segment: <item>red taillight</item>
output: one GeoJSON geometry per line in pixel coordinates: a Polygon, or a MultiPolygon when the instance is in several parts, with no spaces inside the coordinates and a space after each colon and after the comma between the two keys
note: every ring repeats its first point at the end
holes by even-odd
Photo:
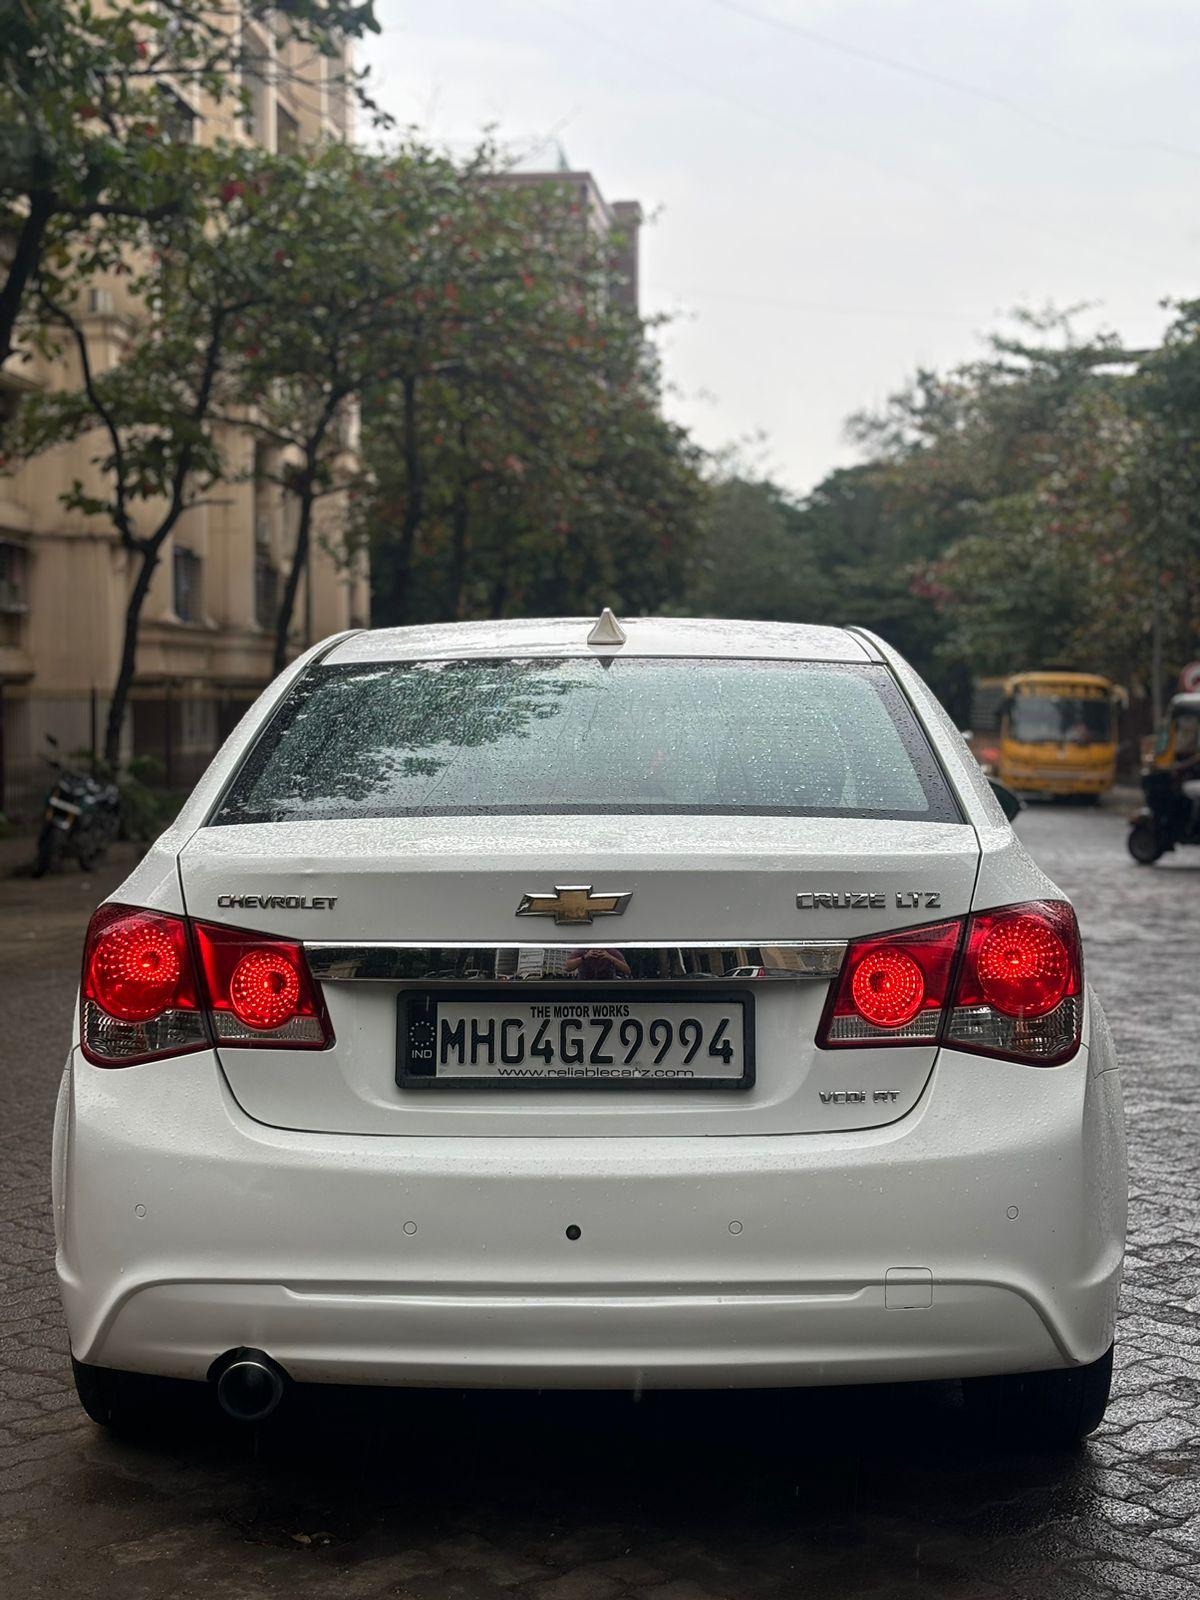
{"type": "Polygon", "coordinates": [[[327,1016],[300,944],[267,934],[199,923],[190,925],[184,917],[108,903],[93,915],[85,944],[81,1001],[81,1047],[88,1060],[99,1066],[127,1066],[206,1048],[214,1042],[256,1047],[322,1048],[333,1042],[327,1016]],[[193,935],[200,959],[199,972],[193,953],[193,935]]]}
{"type": "Polygon", "coordinates": [[[983,911],[970,918],[968,935],[943,1040],[956,1048],[1044,1065],[1056,1065],[1074,1055],[1081,1040],[1084,989],[1081,950],[1075,913],[1065,902],[1041,901],[983,911]]]}
{"type": "Polygon", "coordinates": [[[883,936],[851,941],[816,1040],[822,1049],[943,1042],[958,1049],[1041,1065],[1059,1065],[1079,1048],[1083,1006],[1082,960],[1076,918],[1064,902],[1041,901],[1000,908],[953,921],[883,936]]]}
{"type": "Polygon", "coordinates": [[[908,1022],[918,1013],[925,995],[925,983],[921,967],[908,953],[895,947],[883,947],[860,960],[854,970],[851,985],[852,998],[859,1014],[876,1027],[896,1027],[908,1022]]]}
{"type": "Polygon", "coordinates": [[[216,1041],[249,1046],[274,1045],[296,1048],[323,1048],[333,1040],[323,1005],[309,973],[302,945],[284,938],[218,925],[197,922],[194,926],[216,1041]]]}
{"type": "Polygon", "coordinates": [[[110,1014],[126,1022],[143,1022],[169,1007],[176,998],[189,963],[185,928],[175,918],[135,916],[115,918],[101,936],[96,938],[89,959],[86,992],[110,1014]]]}
{"type": "Polygon", "coordinates": [[[952,921],[882,936],[854,940],[849,944],[838,984],[834,990],[817,1041],[823,1048],[934,1041],[937,1036],[962,929],[961,921],[952,921]]]}
{"type": "Polygon", "coordinates": [[[230,978],[229,995],[231,1009],[246,1025],[259,1029],[274,1029],[284,1025],[296,1015],[300,994],[300,981],[296,966],[287,954],[276,951],[253,950],[241,957],[230,978]]]}
{"type": "Polygon", "coordinates": [[[1041,917],[1020,913],[1016,915],[980,916],[973,919],[968,955],[973,962],[981,998],[1006,1015],[1036,1017],[1052,1010],[1067,993],[1072,971],[1070,951],[1055,927],[1041,917]]]}
{"type": "Polygon", "coordinates": [[[199,1001],[186,923],[183,918],[109,903],[98,910],[91,920],[85,945],[81,1003],[81,1049],[96,1066],[124,1066],[203,1048],[209,1042],[199,1001]]]}

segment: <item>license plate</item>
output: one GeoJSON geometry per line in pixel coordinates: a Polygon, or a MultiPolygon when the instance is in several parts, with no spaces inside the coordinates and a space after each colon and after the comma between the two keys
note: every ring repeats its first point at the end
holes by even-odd
{"type": "Polygon", "coordinates": [[[751,996],[729,991],[682,997],[676,991],[615,994],[558,989],[547,994],[540,985],[530,994],[462,989],[401,993],[399,1000],[396,1082],[403,1088],[557,1089],[562,1088],[669,1089],[749,1089],[754,1080],[751,996]]]}

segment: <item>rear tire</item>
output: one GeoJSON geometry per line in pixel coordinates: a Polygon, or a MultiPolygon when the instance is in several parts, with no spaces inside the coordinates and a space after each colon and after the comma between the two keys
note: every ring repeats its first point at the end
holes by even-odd
{"type": "Polygon", "coordinates": [[[72,1356],[71,1361],[73,1379],[79,1401],[89,1418],[99,1426],[108,1427],[112,1425],[117,1407],[117,1373],[110,1370],[82,1363],[72,1356]]]}
{"type": "Polygon", "coordinates": [[[148,1432],[168,1428],[181,1417],[191,1392],[204,1386],[86,1364],[71,1356],[74,1383],[81,1406],[93,1423],[115,1432],[148,1432]]]}
{"type": "Polygon", "coordinates": [[[38,838],[37,851],[32,876],[39,879],[45,876],[54,864],[60,852],[61,844],[60,830],[52,824],[45,824],[38,838]]]}
{"type": "Polygon", "coordinates": [[[86,874],[91,873],[103,860],[106,853],[106,844],[102,841],[88,843],[80,847],[77,853],[77,858],[82,872],[86,874]]]}
{"type": "Polygon", "coordinates": [[[1152,820],[1148,818],[1139,818],[1133,822],[1127,837],[1127,847],[1130,854],[1137,863],[1143,865],[1150,865],[1162,855],[1163,848],[1152,820]]]}
{"type": "Polygon", "coordinates": [[[962,1387],[968,1413],[982,1432],[1001,1443],[1025,1447],[1047,1446],[1074,1447],[1101,1425],[1111,1390],[1113,1346],[1095,1361],[1075,1368],[963,1380],[962,1387]]]}

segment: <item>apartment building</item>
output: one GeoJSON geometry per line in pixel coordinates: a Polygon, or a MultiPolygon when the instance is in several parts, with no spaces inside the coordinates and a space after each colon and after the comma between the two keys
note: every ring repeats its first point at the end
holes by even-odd
{"type": "Polygon", "coordinates": [[[493,181],[507,186],[543,188],[552,185],[577,212],[582,231],[601,239],[613,238],[617,243],[616,258],[613,274],[612,299],[635,314],[639,311],[640,232],[644,217],[640,202],[633,200],[607,201],[591,171],[572,168],[560,146],[557,165],[551,168],[532,163],[519,163],[511,170],[497,176],[493,181]]]}
{"type": "MultiPolygon", "coordinates": [[[[126,755],[154,755],[174,787],[189,783],[270,676],[277,598],[291,558],[294,530],[291,500],[279,485],[280,455],[241,426],[224,438],[230,477],[181,521],[164,551],[143,616],[136,683],[124,734],[126,755]]],[[[49,733],[65,752],[92,750],[102,741],[109,690],[117,672],[131,573],[114,531],[101,520],[63,509],[59,494],[77,478],[88,480],[95,437],[47,453],[0,482],[0,811],[18,819],[34,810],[45,779],[39,756],[49,733]]],[[[207,144],[220,137],[249,139],[270,149],[287,150],[318,139],[347,137],[352,115],[338,62],[305,55],[291,42],[279,50],[267,32],[246,21],[244,36],[246,107],[171,99],[175,135],[207,144]]],[[[370,592],[364,563],[348,571],[328,554],[319,529],[293,623],[293,649],[368,618],[370,592]]],[[[98,281],[84,292],[83,313],[94,363],[101,366],[116,360],[124,330],[137,311],[118,280],[98,281]]],[[[77,381],[71,358],[14,362],[0,377],[0,406],[12,405],[29,386],[60,387],[77,381]]],[[[318,514],[328,519],[339,516],[336,496],[318,514]]],[[[353,419],[346,419],[346,447],[353,447],[353,419]]]]}

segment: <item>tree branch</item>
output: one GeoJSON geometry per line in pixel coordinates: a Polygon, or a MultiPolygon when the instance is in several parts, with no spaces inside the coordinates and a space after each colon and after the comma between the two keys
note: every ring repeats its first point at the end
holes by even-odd
{"type": "Polygon", "coordinates": [[[25,292],[40,263],[45,231],[56,209],[56,199],[48,189],[30,194],[30,208],[22,223],[16,245],[0,296],[0,366],[7,362],[13,351],[15,330],[25,292]]]}
{"type": "Polygon", "coordinates": [[[39,299],[52,316],[69,330],[79,355],[84,389],[90,404],[100,419],[112,446],[114,469],[114,498],[111,509],[124,548],[128,551],[144,550],[146,543],[134,534],[128,507],[129,496],[127,463],[120,428],[100,393],[91,362],[87,336],[78,320],[62,305],[54,301],[44,287],[39,287],[39,299]]]}

